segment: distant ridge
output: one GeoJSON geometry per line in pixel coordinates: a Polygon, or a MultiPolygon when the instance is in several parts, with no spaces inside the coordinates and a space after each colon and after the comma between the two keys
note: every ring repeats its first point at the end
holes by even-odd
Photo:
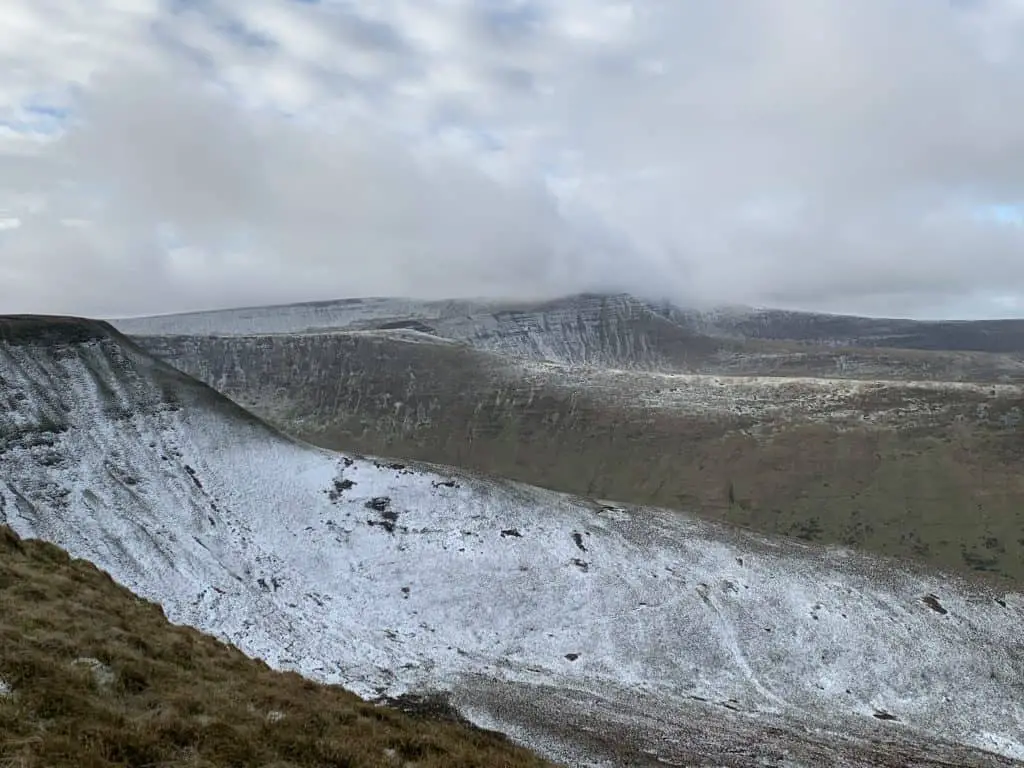
{"type": "Polygon", "coordinates": [[[875,318],[735,306],[697,310],[662,301],[648,301],[625,293],[586,293],[540,301],[473,300],[469,299],[429,300],[378,297],[230,309],[112,320],[115,326],[129,335],[237,335],[299,333],[367,329],[398,323],[423,323],[449,339],[479,340],[481,328],[513,327],[525,318],[593,318],[605,316],[658,318],[677,327],[677,332],[710,337],[719,341],[795,342],[836,347],[894,348],[939,351],[967,351],[1024,355],[1024,319],[927,321],[875,318]]]}

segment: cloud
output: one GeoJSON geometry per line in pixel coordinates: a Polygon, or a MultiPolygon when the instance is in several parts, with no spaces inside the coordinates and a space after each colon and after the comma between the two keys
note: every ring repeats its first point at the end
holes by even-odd
{"type": "Polygon", "coordinates": [[[740,302],[879,314],[1004,316],[1024,307],[1024,226],[1007,213],[1024,205],[1024,12],[1016,0],[920,3],[909,0],[762,0],[748,4],[556,0],[386,0],[371,4],[283,0],[142,2],[94,1],[89,12],[69,12],[64,4],[15,0],[0,65],[15,73],[0,90],[0,218],[20,224],[0,230],[0,308],[113,315],[368,294],[543,296],[579,290],[625,290],[692,303],[740,302]]]}

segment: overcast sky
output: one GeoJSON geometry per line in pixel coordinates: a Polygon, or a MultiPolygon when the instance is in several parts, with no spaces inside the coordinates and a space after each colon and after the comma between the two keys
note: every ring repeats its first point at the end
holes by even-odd
{"type": "Polygon", "coordinates": [[[3,0],[0,17],[0,311],[114,316],[366,295],[540,297],[587,290],[629,291],[688,304],[736,303],[914,317],[1024,316],[1024,6],[1022,0],[396,0],[78,0],[3,0]]]}

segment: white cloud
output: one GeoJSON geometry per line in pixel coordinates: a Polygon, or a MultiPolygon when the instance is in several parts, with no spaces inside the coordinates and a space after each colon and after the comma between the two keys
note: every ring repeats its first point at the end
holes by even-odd
{"type": "Polygon", "coordinates": [[[739,301],[836,310],[907,314],[1005,314],[1018,311],[1024,292],[1024,228],[978,212],[1013,210],[1024,198],[1024,13],[1014,0],[917,3],[906,0],[762,0],[744,4],[595,0],[383,0],[378,3],[197,0],[92,3],[76,8],[52,0],[10,0],[0,32],[0,67],[16,74],[0,84],[0,208],[21,225],[0,235],[0,307],[6,310],[117,314],[361,294],[548,294],[598,288],[667,294],[683,302],[739,301]],[[26,106],[68,108],[62,138],[29,134],[26,106]],[[179,241],[170,247],[157,233],[171,224],[179,241]]]}

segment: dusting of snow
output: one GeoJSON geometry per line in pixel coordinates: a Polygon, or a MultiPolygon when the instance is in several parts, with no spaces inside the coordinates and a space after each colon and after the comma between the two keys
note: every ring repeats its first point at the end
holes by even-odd
{"type": "Polygon", "coordinates": [[[267,307],[255,307],[111,320],[121,332],[138,335],[199,334],[233,335],[293,333],[323,330],[356,328],[376,322],[408,317],[430,320],[473,314],[491,306],[484,302],[450,300],[446,301],[426,301],[402,298],[363,298],[267,307]]]}
{"type": "MultiPolygon", "coordinates": [[[[748,729],[767,721],[834,731],[899,733],[974,745],[1024,760],[1022,604],[947,576],[922,574],[881,559],[754,535],[673,512],[586,500],[448,469],[335,454],[285,439],[209,391],[111,339],[58,347],[0,346],[0,395],[9,407],[0,413],[0,518],[23,536],[43,537],[93,562],[140,595],[161,602],[170,620],[199,627],[272,664],[373,697],[436,690],[460,691],[478,680],[598,692],[611,701],[641,693],[668,708],[696,702],[742,712],[748,729]],[[934,595],[942,613],[922,598],[934,595]]],[[[536,729],[519,724],[527,741],[536,729]]]]}
{"type": "MultiPolygon", "coordinates": [[[[918,322],[823,315],[736,307],[691,309],[620,294],[583,294],[546,301],[504,302],[489,300],[420,301],[408,299],[369,298],[117,320],[113,324],[159,354],[182,344],[189,338],[209,341],[216,336],[232,351],[250,340],[267,353],[266,344],[281,345],[281,335],[332,335],[339,332],[368,333],[420,343],[459,343],[506,360],[545,361],[586,368],[618,367],[633,370],[780,376],[807,375],[845,379],[1024,382],[1024,362],[1018,353],[1024,350],[1024,321],[918,322]]],[[[205,363],[186,354],[174,356],[183,369],[195,373],[205,363]]]]}
{"type": "Polygon", "coordinates": [[[972,420],[983,421],[998,419],[1005,427],[1022,417],[1015,401],[1024,395],[1024,385],[914,380],[852,379],[821,377],[736,376],[716,374],[694,374],[573,366],[547,361],[521,361],[516,364],[524,382],[533,387],[553,386],[572,391],[581,391],[601,402],[650,411],[668,411],[711,417],[739,418],[775,429],[795,421],[825,422],[837,427],[896,424],[907,426],[918,421],[930,423],[967,409],[972,420]],[[1006,413],[990,409],[993,403],[1013,404],[1006,413]]]}
{"type": "Polygon", "coordinates": [[[986,751],[1007,756],[1017,760],[1024,760],[1024,751],[1019,740],[1008,738],[1004,735],[983,732],[965,741],[968,745],[977,747],[986,751]]]}
{"type": "Polygon", "coordinates": [[[674,367],[657,346],[667,331],[672,338],[688,337],[689,331],[656,311],[650,304],[626,295],[584,295],[546,302],[509,302],[474,300],[419,301],[408,299],[367,298],[281,306],[226,310],[111,321],[121,332],[137,336],[167,336],[190,335],[241,336],[299,334],[396,328],[406,325],[439,339],[467,343],[475,348],[523,359],[556,361],[576,365],[630,364],[634,367],[674,367]]]}
{"type": "Polygon", "coordinates": [[[0,678],[0,698],[8,698],[13,696],[13,687],[2,678],[0,678]]]}

